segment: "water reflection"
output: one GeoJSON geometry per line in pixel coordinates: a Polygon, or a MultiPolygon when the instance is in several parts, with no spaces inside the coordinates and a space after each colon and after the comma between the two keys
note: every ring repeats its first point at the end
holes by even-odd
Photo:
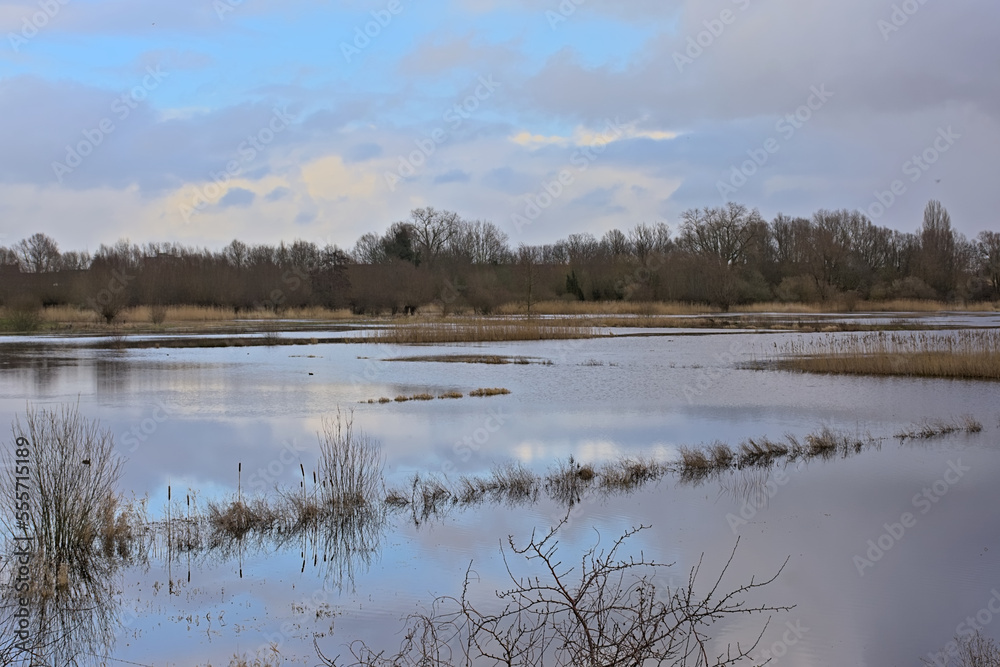
{"type": "Polygon", "coordinates": [[[31,550],[30,542],[19,541],[8,547],[4,561],[7,566],[7,579],[3,594],[3,614],[6,627],[17,628],[16,634],[4,642],[6,649],[0,648],[3,664],[62,667],[69,665],[104,664],[103,658],[112,652],[122,623],[120,598],[122,566],[127,562],[117,555],[100,552],[83,553],[68,561],[55,562],[42,554],[31,550]]]}
{"type": "MultiPolygon", "coordinates": [[[[190,583],[192,570],[205,570],[222,563],[238,564],[240,578],[256,574],[242,568],[245,561],[297,548],[301,556],[301,573],[309,566],[319,570],[324,580],[340,590],[353,590],[355,577],[367,571],[377,559],[387,530],[387,508],[380,504],[364,506],[348,512],[333,512],[305,519],[288,520],[284,517],[272,517],[269,522],[238,530],[220,527],[206,517],[184,516],[152,524],[153,538],[146,546],[146,559],[162,560],[168,576],[168,593],[177,594],[184,575],[174,576],[174,567],[181,573],[186,569],[186,581],[190,583]]],[[[260,512],[261,506],[254,502],[245,504],[249,512],[260,512]]]]}

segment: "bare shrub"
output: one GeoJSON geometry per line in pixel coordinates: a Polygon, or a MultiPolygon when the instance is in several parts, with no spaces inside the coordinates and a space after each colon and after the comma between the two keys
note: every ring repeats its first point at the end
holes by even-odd
{"type": "MultiPolygon", "coordinates": [[[[511,536],[508,540],[508,551],[524,558],[527,573],[517,572],[505,548],[502,553],[512,587],[495,593],[500,603],[499,611],[486,611],[471,598],[472,570],[469,566],[460,598],[438,597],[430,613],[412,616],[399,653],[377,652],[358,640],[348,646],[351,657],[343,666],[362,667],[493,664],[502,665],[578,665],[587,667],[649,664],[734,666],[756,649],[767,623],[757,635],[720,650],[711,646],[710,630],[715,623],[735,616],[763,614],[791,609],[787,607],[747,604],[743,598],[774,581],[784,568],[762,582],[754,579],[726,593],[721,583],[736,554],[736,547],[717,578],[708,583],[707,592],[695,591],[701,564],[691,569],[686,586],[674,588],[661,585],[657,572],[668,566],[640,557],[624,557],[625,543],[647,526],[631,529],[614,541],[606,551],[591,546],[572,568],[563,564],[555,535],[565,520],[539,539],[533,534],[527,545],[518,547],[511,536]]],[[[326,666],[342,664],[323,655],[317,643],[317,653],[326,666]]]]}
{"type": "Polygon", "coordinates": [[[166,305],[156,304],[150,307],[150,320],[153,325],[162,325],[166,319],[167,313],[167,309],[166,305]]]}
{"type": "MultiPolygon", "coordinates": [[[[992,639],[984,636],[977,630],[972,636],[956,636],[954,642],[957,646],[957,650],[954,654],[955,660],[953,664],[949,656],[945,657],[945,667],[1000,667],[1000,649],[992,639]]],[[[942,664],[934,660],[922,659],[924,665],[937,665],[942,664]]]]}
{"type": "Polygon", "coordinates": [[[375,502],[380,496],[383,486],[383,476],[384,460],[378,442],[353,428],[353,412],[344,414],[338,409],[334,417],[324,417],[322,425],[323,429],[319,435],[320,453],[318,465],[320,499],[325,508],[336,508],[348,510],[375,502]]]}
{"type": "Polygon", "coordinates": [[[5,451],[5,470],[0,487],[5,503],[4,523],[12,535],[17,522],[13,511],[19,501],[18,494],[27,487],[27,524],[40,554],[45,560],[54,562],[71,561],[81,553],[90,551],[100,536],[116,533],[118,499],[115,489],[121,474],[122,459],[114,453],[114,438],[109,430],[101,429],[98,421],[85,418],[75,404],[52,409],[28,407],[24,423],[17,415],[13,428],[14,438],[28,441],[27,481],[21,480],[19,489],[15,452],[5,451]]]}

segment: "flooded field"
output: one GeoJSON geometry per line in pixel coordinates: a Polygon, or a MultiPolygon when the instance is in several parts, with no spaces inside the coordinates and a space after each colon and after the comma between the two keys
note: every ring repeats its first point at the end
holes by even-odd
{"type": "MultiPolygon", "coordinates": [[[[245,539],[198,549],[168,548],[163,535],[152,536],[143,560],[114,573],[100,604],[115,637],[80,651],[79,664],[226,665],[234,654],[265,657],[276,647],[283,664],[317,665],[317,646],[327,657],[344,656],[356,638],[391,652],[399,649],[409,615],[427,612],[438,596],[460,596],[469,570],[468,596],[484,609],[496,604],[495,590],[511,587],[501,548],[514,572],[530,572],[508,546],[508,535],[519,545],[567,520],[556,535],[566,568],[597,543],[606,548],[633,527],[648,526],[625,543],[622,554],[673,564],[655,575],[662,586],[683,587],[700,559],[706,587],[735,553],[724,580],[728,589],[782,572],[773,583],[748,593],[750,604],[793,608],[726,620],[710,630],[716,654],[729,642],[753,643],[770,618],[760,642],[742,664],[803,665],[915,665],[941,654],[971,616],[991,638],[1000,634],[1000,525],[996,518],[1000,472],[1000,387],[994,382],[822,375],[749,368],[790,341],[837,334],[631,328],[601,330],[597,338],[481,344],[407,345],[332,342],[287,346],[96,349],[82,345],[93,339],[8,337],[0,341],[0,422],[9,424],[28,407],[72,405],[110,429],[124,461],[119,490],[146,501],[150,519],[159,520],[180,512],[239,497],[274,497],[280,489],[307,492],[299,483],[316,468],[323,418],[353,410],[353,427],[376,440],[385,459],[385,487],[408,491],[414,474],[455,485],[463,475],[485,475],[495,466],[516,462],[543,477],[568,458],[596,465],[626,457],[676,462],[682,448],[725,442],[735,448],[748,438],[804,438],[826,426],[873,444],[854,454],[779,461],[775,466],[726,469],[692,477],[672,472],[632,489],[604,493],[586,488],[569,500],[544,488],[533,499],[443,503],[422,514],[412,505],[381,507],[361,525],[283,535],[281,539],[245,539]],[[981,432],[902,441],[895,436],[929,419],[953,420],[969,414],[982,424],[981,432]],[[506,388],[510,394],[477,397],[468,395],[479,388],[506,388]],[[435,400],[376,401],[425,394],[435,400]],[[463,396],[452,401],[435,398],[450,392],[463,396]]],[[[928,327],[996,327],[1000,321],[994,314],[927,317],[928,327]]],[[[306,334],[321,339],[355,335],[339,330],[306,334]]],[[[864,316],[866,323],[889,321],[888,317],[864,316]]]]}

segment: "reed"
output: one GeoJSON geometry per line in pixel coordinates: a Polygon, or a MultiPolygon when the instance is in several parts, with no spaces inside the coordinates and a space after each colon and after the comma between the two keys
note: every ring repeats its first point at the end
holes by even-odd
{"type": "Polygon", "coordinates": [[[970,415],[964,415],[955,420],[929,419],[921,422],[897,433],[896,437],[901,440],[914,439],[927,439],[939,437],[959,432],[971,434],[980,433],[983,429],[983,424],[970,415]]]}
{"type": "Polygon", "coordinates": [[[919,332],[915,333],[874,333],[856,336],[829,336],[821,339],[790,342],[778,349],[779,358],[757,365],[761,368],[769,367],[815,373],[946,378],[988,380],[1000,380],[1000,330],[962,330],[948,333],[919,332]]]}
{"type": "Polygon", "coordinates": [[[638,487],[648,482],[660,479],[668,470],[667,466],[652,459],[627,457],[602,464],[597,471],[597,476],[601,487],[607,491],[627,491],[638,487]]]}
{"type": "Polygon", "coordinates": [[[435,344],[469,342],[497,342],[589,338],[597,335],[591,328],[583,326],[555,326],[536,321],[478,319],[465,322],[435,322],[415,324],[400,324],[376,330],[367,341],[377,343],[400,344],[435,344]]]}

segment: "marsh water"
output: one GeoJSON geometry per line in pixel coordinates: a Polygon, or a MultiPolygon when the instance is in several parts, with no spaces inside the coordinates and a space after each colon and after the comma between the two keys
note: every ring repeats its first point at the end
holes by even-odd
{"type": "MultiPolygon", "coordinates": [[[[386,485],[405,487],[414,473],[450,477],[487,472],[495,464],[517,461],[542,474],[562,458],[598,463],[626,455],[674,459],[680,446],[808,433],[824,426],[883,439],[881,446],[857,454],[757,471],[728,471],[691,483],[671,475],[629,493],[591,495],[576,503],[558,537],[568,563],[599,541],[604,545],[633,526],[650,526],[627,543],[630,552],[673,564],[665,583],[680,586],[701,557],[708,582],[740,541],[726,580],[735,585],[785,569],[774,583],[755,593],[754,601],[795,607],[773,615],[754,657],[788,665],[917,665],[932,652],[940,653],[968,617],[977,615],[986,635],[1000,638],[1000,615],[988,610],[1000,587],[1000,386],[986,382],[828,376],[748,369],[745,363],[766,357],[792,337],[845,335],[636,329],[594,339],[513,343],[398,346],[352,343],[256,347],[105,350],[85,347],[75,338],[0,339],[0,422],[11,423],[27,407],[73,403],[112,431],[126,460],[120,488],[146,498],[153,518],[165,512],[168,484],[176,501],[194,491],[196,502],[272,492],[275,486],[296,490],[304,470],[315,468],[322,417],[353,409],[354,425],[378,441],[386,460],[386,485]],[[893,434],[927,418],[953,418],[970,413],[984,424],[983,432],[901,443],[893,434]],[[507,387],[510,395],[369,405],[367,399],[454,390],[465,393],[480,387],[507,387]],[[463,354],[525,357],[530,363],[500,365],[388,359],[463,354]],[[895,525],[906,512],[914,519],[901,535],[895,525]]],[[[509,535],[521,543],[567,516],[566,506],[542,494],[535,503],[455,505],[421,521],[405,510],[392,512],[347,543],[317,544],[299,539],[245,544],[223,551],[178,553],[155,549],[148,563],[127,568],[117,583],[116,612],[122,625],[106,664],[178,665],[225,664],[235,654],[251,654],[275,641],[286,664],[316,665],[314,639],[328,657],[347,653],[343,646],[358,638],[390,650],[399,646],[407,615],[427,610],[436,596],[459,594],[471,563],[473,594],[488,602],[507,577],[500,551],[509,535]]],[[[753,640],[767,617],[747,617],[715,628],[717,642],[753,640]]],[[[928,325],[1000,326],[997,316],[928,317],[928,325]]]]}

